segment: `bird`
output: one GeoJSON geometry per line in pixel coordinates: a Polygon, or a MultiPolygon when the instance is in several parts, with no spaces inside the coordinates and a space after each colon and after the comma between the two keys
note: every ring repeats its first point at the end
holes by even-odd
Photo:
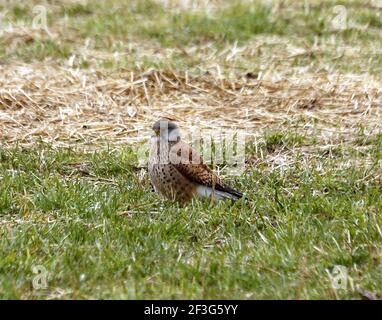
{"type": "Polygon", "coordinates": [[[175,122],[167,119],[160,119],[153,124],[152,129],[155,133],[151,138],[148,166],[149,177],[154,188],[155,192],[166,198],[184,205],[196,198],[211,198],[215,200],[219,200],[230,199],[235,201],[243,197],[243,193],[230,187],[217,175],[212,171],[204,161],[200,154],[196,151],[188,144],[182,140],[179,127],[175,122]]]}

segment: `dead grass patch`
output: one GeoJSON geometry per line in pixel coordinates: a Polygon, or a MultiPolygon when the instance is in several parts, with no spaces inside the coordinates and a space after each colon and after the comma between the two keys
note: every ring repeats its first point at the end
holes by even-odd
{"type": "Polygon", "coordinates": [[[129,143],[140,139],[136,133],[149,128],[153,121],[163,116],[178,120],[185,129],[194,124],[206,129],[227,128],[245,129],[249,135],[258,135],[265,129],[282,129],[287,125],[306,132],[314,132],[323,143],[329,144],[339,137],[346,140],[351,138],[361,124],[368,134],[381,129],[381,82],[369,76],[319,74],[279,80],[253,78],[248,76],[232,79],[210,73],[198,76],[191,75],[186,72],[148,70],[140,73],[125,71],[108,74],[98,71],[73,69],[55,65],[33,64],[1,65],[0,88],[0,107],[1,141],[10,144],[17,142],[28,145],[39,139],[57,145],[85,144],[96,145],[101,141],[112,144],[129,143]]]}

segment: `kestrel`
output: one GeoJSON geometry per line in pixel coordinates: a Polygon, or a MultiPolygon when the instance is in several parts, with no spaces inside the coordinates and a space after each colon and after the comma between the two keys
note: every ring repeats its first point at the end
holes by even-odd
{"type": "Polygon", "coordinates": [[[154,123],[152,128],[155,133],[151,140],[150,154],[149,159],[149,176],[156,192],[169,199],[177,201],[183,204],[189,202],[196,197],[210,197],[218,200],[227,199],[237,200],[244,195],[240,192],[226,185],[203,161],[202,157],[186,143],[181,140],[179,128],[174,122],[167,120],[160,120],[154,123]]]}

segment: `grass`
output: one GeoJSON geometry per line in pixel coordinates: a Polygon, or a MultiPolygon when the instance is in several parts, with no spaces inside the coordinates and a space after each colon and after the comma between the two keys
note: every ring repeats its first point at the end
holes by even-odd
{"type": "Polygon", "coordinates": [[[275,132],[266,135],[257,149],[265,148],[256,155],[264,162],[254,167],[248,167],[244,174],[231,180],[233,185],[245,192],[249,201],[225,202],[213,206],[207,201],[199,201],[183,208],[171,202],[159,199],[152,191],[147,179],[141,179],[141,171],[135,168],[136,154],[133,148],[111,149],[85,154],[79,150],[67,149],[52,149],[49,145],[40,144],[30,149],[18,147],[1,150],[0,175],[2,190],[0,194],[0,249],[2,258],[0,262],[0,298],[48,298],[57,295],[61,298],[265,298],[301,299],[336,298],[360,298],[359,290],[368,290],[381,295],[382,281],[380,270],[382,261],[381,232],[382,223],[381,176],[381,135],[371,136],[365,150],[358,152],[356,146],[346,147],[334,156],[329,152],[306,161],[295,143],[301,141],[293,132],[275,132]],[[268,159],[276,154],[280,155],[280,150],[274,150],[275,140],[278,147],[283,144],[279,141],[293,141],[293,165],[274,167],[268,159]],[[352,282],[345,289],[333,290],[328,274],[336,265],[344,266],[352,282]],[[47,289],[38,291],[31,287],[34,266],[43,266],[49,273],[47,289]],[[356,159],[359,165],[350,165],[356,159]]]}
{"type": "MultiPolygon", "coordinates": [[[[212,54],[215,50],[222,51],[237,42],[239,46],[246,46],[250,43],[257,42],[259,36],[273,36],[279,38],[280,53],[285,52],[287,43],[299,48],[309,48],[319,45],[319,51],[312,54],[310,60],[303,55],[294,59],[282,57],[278,59],[290,65],[313,66],[316,70],[327,64],[340,71],[361,73],[366,71],[373,74],[379,74],[381,66],[380,52],[381,42],[379,37],[381,26],[379,13],[357,1],[343,3],[347,11],[348,27],[344,32],[333,29],[332,21],[336,14],[333,8],[340,3],[327,1],[319,5],[311,5],[307,12],[302,4],[289,4],[284,6],[271,2],[267,5],[242,1],[224,2],[222,6],[208,10],[172,10],[157,1],[126,1],[115,0],[110,2],[96,1],[89,3],[75,3],[71,4],[58,2],[54,5],[46,5],[49,30],[57,35],[54,39],[46,35],[41,40],[40,35],[24,41],[0,40],[0,52],[5,51],[2,58],[8,61],[14,59],[29,62],[50,59],[62,60],[73,54],[79,54],[87,40],[90,39],[90,49],[111,54],[117,51],[128,55],[131,59],[122,59],[117,63],[113,63],[113,57],[106,61],[90,57],[88,61],[78,66],[86,68],[94,64],[108,69],[129,68],[143,68],[149,64],[161,67],[170,67],[182,65],[191,70],[205,63],[205,55],[186,54],[184,50],[199,46],[208,46],[212,54]],[[161,50],[172,49],[172,53],[158,59],[144,53],[144,48],[156,43],[161,50]],[[144,54],[132,56],[128,50],[132,42],[136,51],[144,54]],[[346,47],[354,49],[356,53],[339,50],[346,47]],[[356,63],[353,54],[357,54],[356,63]],[[370,62],[370,55],[375,57],[370,62]]],[[[22,24],[30,29],[34,16],[32,3],[19,4],[8,7],[4,20],[4,26],[22,24]]],[[[256,55],[257,59],[238,57],[235,66],[253,71],[259,69],[274,51],[274,45],[267,43],[262,45],[262,50],[256,55]]],[[[219,63],[224,62],[224,57],[215,56],[214,60],[219,63]]]]}
{"type": "Polygon", "coordinates": [[[64,59],[68,59],[70,55],[70,49],[67,44],[64,44],[50,40],[40,40],[38,41],[34,41],[29,44],[24,46],[20,48],[14,52],[15,56],[25,62],[30,62],[34,59],[42,60],[48,57],[54,57],[64,59]]]}
{"type": "MultiPolygon", "coordinates": [[[[219,1],[218,6],[183,8],[182,3],[157,1],[50,1],[45,4],[49,32],[33,28],[34,8],[41,1],[33,0],[0,6],[0,67],[4,74],[0,95],[0,117],[5,129],[0,141],[0,299],[170,299],[174,298],[211,299],[361,299],[365,290],[382,298],[382,134],[379,126],[381,53],[381,11],[361,1],[309,1],[309,8],[304,7],[304,1],[219,1]],[[153,192],[145,169],[138,165],[138,144],[121,145],[159,113],[172,114],[186,125],[195,124],[206,130],[244,125],[257,140],[247,140],[245,171],[240,175],[226,178],[230,184],[246,194],[245,200],[212,204],[207,200],[198,200],[184,207],[160,198],[153,192]],[[332,27],[335,5],[346,6],[347,28],[341,31],[332,27]],[[334,289],[332,279],[338,265],[347,272],[346,287],[334,289]],[[47,288],[35,287],[36,269],[48,271],[47,288]]],[[[227,161],[214,161],[215,168],[225,172],[227,161]]],[[[216,143],[212,141],[211,154],[217,155],[216,143]]]]}

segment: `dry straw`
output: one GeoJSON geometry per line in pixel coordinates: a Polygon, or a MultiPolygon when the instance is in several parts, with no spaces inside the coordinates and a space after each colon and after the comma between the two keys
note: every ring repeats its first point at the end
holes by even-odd
{"type": "Polygon", "coordinates": [[[131,143],[143,138],[137,134],[152,124],[154,120],[164,116],[177,120],[186,128],[194,124],[206,129],[229,128],[245,129],[249,135],[258,135],[265,129],[282,129],[293,126],[308,133],[314,131],[322,142],[329,144],[338,139],[347,140],[362,125],[369,132],[381,129],[382,112],[381,83],[367,76],[314,74],[276,80],[266,76],[247,74],[231,79],[207,73],[195,77],[186,72],[148,70],[144,72],[121,71],[107,74],[100,71],[84,70],[45,64],[0,65],[0,140],[8,145],[18,142],[24,145],[31,145],[40,139],[58,146],[78,145],[97,146],[100,142],[114,144],[131,143]]]}

